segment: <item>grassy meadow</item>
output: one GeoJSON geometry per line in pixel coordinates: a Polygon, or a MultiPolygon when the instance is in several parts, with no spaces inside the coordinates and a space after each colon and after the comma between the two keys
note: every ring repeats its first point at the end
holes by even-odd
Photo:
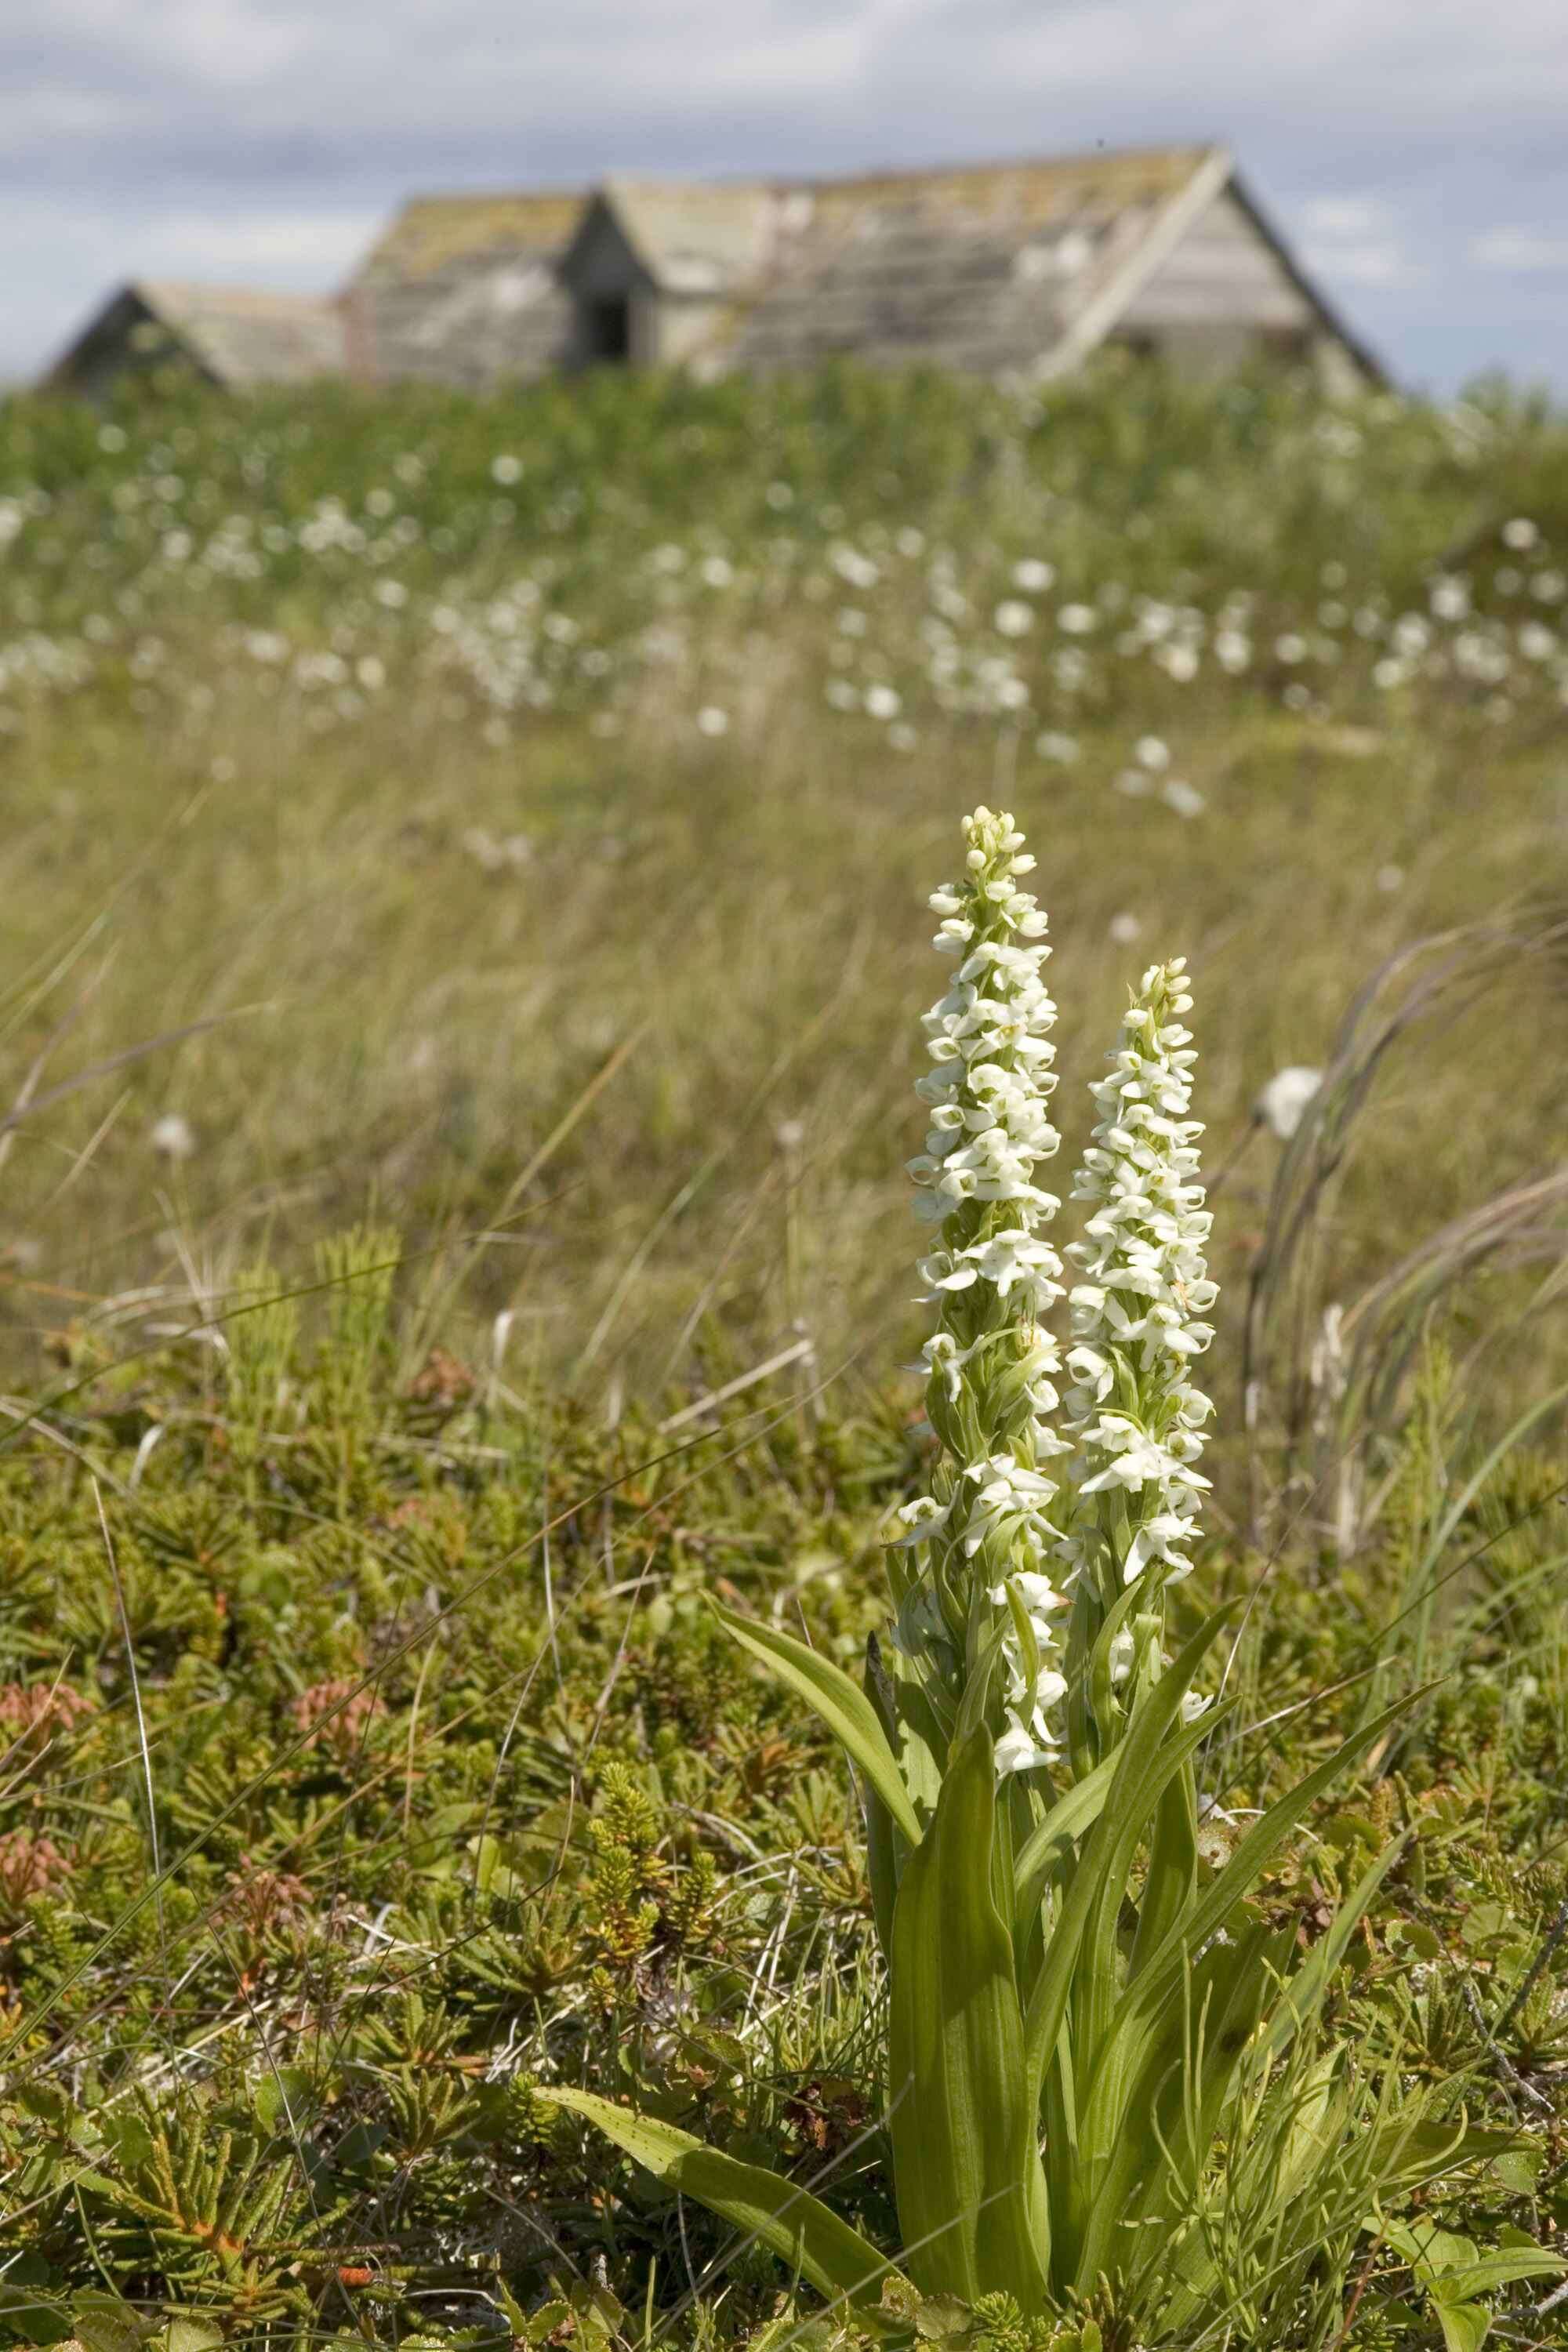
{"type": "MultiPolygon", "coordinates": [[[[1562,1396],[1568,1145],[1568,423],[1498,386],[1443,411],[1380,396],[1334,408],[1289,382],[1188,387],[1115,364],[1037,394],[842,373],[777,386],[595,378],[479,401],[415,392],[231,402],[174,384],[110,412],[17,398],[0,405],[0,2340],[187,2352],[219,2344],[827,2344],[785,2272],[545,2104],[540,2084],[583,2083],[792,2168],[871,2235],[892,2242],[877,2076],[885,2004],[856,1798],[831,1742],[716,1629],[708,1596],[789,1626],[852,1669],[878,1617],[881,1538],[926,1469],[906,1159],[921,1144],[919,1012],[942,986],[924,906],[977,802],[1016,812],[1052,923],[1066,1180],[1129,983],[1156,956],[1190,960],[1217,1281],[1215,1490],[1185,1612],[1249,1596],[1230,1675],[1242,1705],[1204,1755],[1210,1852],[1383,1701],[1431,1685],[1268,1880],[1260,1900],[1308,1944],[1388,1836],[1408,1841],[1345,1958],[1330,2007],[1355,2117],[1419,2097],[1514,2137],[1423,2193],[1426,2218],[1479,2250],[1568,2243],[1568,1627],[1562,1396]],[[1255,1108],[1289,1066],[1326,1073],[1293,1136],[1255,1108]]],[[[1294,2352],[1471,2343],[1346,2163],[1312,2250],[1274,2252],[1233,2213],[1221,2292],[1187,2343],[1294,2352]]],[[[999,2312],[922,2311],[917,2332],[987,2352],[1134,2352],[1142,2339],[1109,2302],[1040,2333],[999,2312]]],[[[1496,2278],[1481,2295],[1496,2342],[1568,2343],[1554,2280],[1496,2278]]]]}

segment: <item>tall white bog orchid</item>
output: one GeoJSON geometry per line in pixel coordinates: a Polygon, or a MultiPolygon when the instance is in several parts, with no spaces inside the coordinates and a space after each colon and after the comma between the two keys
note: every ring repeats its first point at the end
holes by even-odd
{"type": "MultiPolygon", "coordinates": [[[[797,2180],[706,2147],[675,2125],[564,2085],[551,2091],[667,2182],[736,2223],[874,2336],[905,2324],[915,2294],[1009,2297],[1023,2318],[1075,2310],[1102,2289],[1151,2341],[1187,2341],[1205,2310],[1230,2332],[1234,2308],[1197,2216],[1240,2109],[1297,2032],[1313,2024],[1357,1917],[1399,1849],[1388,1848],[1298,1969],[1295,1923],[1270,1926],[1246,1899],[1279,1845],[1338,1773],[1377,1740],[1405,1703],[1379,1714],[1262,1816],[1212,1878],[1201,1868],[1195,1837],[1196,1676],[1233,1612],[1222,1607],[1165,1658],[1163,1591],[1191,1564],[1208,1403],[1191,1381],[1215,1294],[1207,1272],[1184,965],[1152,966],[1125,1014],[1072,1193],[1089,1213],[1070,1261],[1066,1360],[1046,1325],[1068,1278],[1046,1232],[1059,1204],[1037,1180],[1058,1149],[1045,919],[1022,881],[1034,866],[1010,817],[980,808],[964,823],[964,871],[931,899],[953,978],[926,1018],[929,1134],[911,1169],[932,1242],[921,1271],[936,1327],[923,1348],[927,1412],[939,1447],[927,1494],[905,1507],[889,1560],[895,1623],[885,1653],[872,1638],[862,1681],[766,1620],[719,1612],[731,1634],[826,1721],[854,1762],[865,1811],[870,1899],[887,1965],[887,2137],[907,2274],[797,2180]]],[[[1317,2208],[1305,2197],[1284,2200],[1279,2225],[1310,2260],[1319,2242],[1317,2208]]]]}
{"type": "Polygon", "coordinates": [[[1066,1686],[1055,1656],[1061,1601],[1047,1567],[1061,1535],[1050,1514],[1058,1488],[1048,1466],[1068,1449],[1047,1419],[1058,1409],[1059,1349],[1042,1319],[1062,1293],[1062,1259],[1040,1233],[1060,1204],[1035,1178],[1060,1145],[1047,1111],[1054,1076],[1056,1008],[1044,983],[1047,919],[1021,880],[1035,866],[1009,816],[981,808],[964,821],[965,869],[929,901],[941,921],[933,945],[958,961],[951,985],[923,1018],[931,1068],[917,1084],[931,1118],[924,1151],[910,1163],[920,1213],[940,1231],[920,1270],[939,1324],[922,1351],[928,1417],[943,1450],[929,1494],[902,1511],[904,1565],[894,1564],[899,1649],[934,1672],[938,1711],[962,1690],[977,1647],[999,1615],[1003,1640],[1005,1726],[996,1743],[997,1769],[1008,1772],[1046,1761],[1057,1744],[1048,1718],[1066,1686]]]}
{"type": "MultiPolygon", "coordinates": [[[[1198,1176],[1200,1124],[1190,1116],[1194,1051],[1183,1017],[1192,1007],[1183,958],[1148,970],[1123,1019],[1108,1075],[1090,1088],[1100,1118],[1075,1176],[1072,1198],[1089,1204],[1083,1237],[1066,1253],[1079,1278],[1070,1288],[1066,1402],[1075,1506],[1058,1556],[1065,1581],[1074,1589],[1073,1653],[1082,1661],[1122,1589],[1148,1578],[1142,1615],[1113,1636],[1113,1681],[1123,1682],[1135,1665],[1158,1673],[1159,1589],[1185,1573],[1205,1480],[1197,1470],[1212,1403],[1189,1378],[1194,1360],[1214,1338],[1205,1316],[1218,1296],[1203,1255],[1211,1223],[1198,1176]]],[[[1112,1726],[1099,1726],[1101,1746],[1112,1726]]]]}

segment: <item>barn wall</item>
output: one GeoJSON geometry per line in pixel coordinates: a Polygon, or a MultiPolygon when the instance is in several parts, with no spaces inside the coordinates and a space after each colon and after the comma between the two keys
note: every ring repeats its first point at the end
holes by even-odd
{"type": "Polygon", "coordinates": [[[574,307],[556,279],[553,254],[504,248],[463,256],[437,268],[408,276],[371,271],[361,278],[349,299],[349,341],[354,371],[380,380],[413,379],[479,389],[497,383],[542,377],[563,363],[570,351],[574,307]]]}
{"type": "Polygon", "coordinates": [[[1310,335],[1318,324],[1318,312],[1228,189],[1215,198],[1129,303],[1118,325],[1127,335],[1201,335],[1210,331],[1242,329],[1265,336],[1310,335]]]}

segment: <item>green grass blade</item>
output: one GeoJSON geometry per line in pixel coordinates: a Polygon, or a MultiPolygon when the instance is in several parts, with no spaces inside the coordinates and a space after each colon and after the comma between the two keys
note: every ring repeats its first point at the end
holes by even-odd
{"type": "Polygon", "coordinates": [[[1328,1930],[1314,1944],[1307,1958],[1291,1978],[1259,2042],[1259,2056],[1278,2055],[1294,2034],[1316,2017],[1357,1925],[1366,1912],[1391,1869],[1409,1846],[1403,1833],[1388,1843],[1335,1912],[1328,1930]]]}
{"type": "Polygon", "coordinates": [[[1279,1846],[1345,1769],[1367,1751],[1382,1733],[1426,1695],[1422,1690],[1403,1696],[1350,1736],[1333,1754],[1271,1808],[1243,1837],[1227,1864],[1198,1896],[1186,1921],[1170,1931],[1161,1950],[1152,1955],[1140,1984],[1141,1999],[1151,2004],[1169,1995],[1186,1952],[1199,1946],[1218,1930],[1258,1878],[1279,1846]]]}
{"type": "Polygon", "coordinates": [[[919,1845],[922,1829],[872,1701],[844,1671],[794,1637],[739,1616],[714,1602],[715,1612],[731,1636],[800,1695],[837,1738],[882,1801],[896,1826],[912,1845],[919,1845]]]}
{"type": "Polygon", "coordinates": [[[900,2277],[894,2264],[805,2189],[765,2169],[732,2158],[670,2124],[638,2115],[593,2094],[574,2088],[539,2085],[538,2096],[581,2115],[668,2187],[693,2199],[769,2249],[831,2301],[850,2304],[860,2320],[878,2309],[883,2281],[900,2277]]]}

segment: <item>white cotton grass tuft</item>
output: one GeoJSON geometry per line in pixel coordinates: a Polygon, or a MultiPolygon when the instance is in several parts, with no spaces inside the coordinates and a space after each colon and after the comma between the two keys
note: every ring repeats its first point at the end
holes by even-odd
{"type": "Polygon", "coordinates": [[[169,1111],[155,1121],[149,1134],[150,1146],[158,1156],[174,1165],[192,1159],[197,1149],[197,1140],[193,1128],[184,1115],[169,1111]]]}
{"type": "Polygon", "coordinates": [[[1321,1089],[1324,1075],[1322,1069],[1308,1066],[1292,1065],[1277,1071],[1258,1092],[1252,1113],[1257,1123],[1267,1127],[1280,1140],[1289,1141],[1298,1131],[1308,1108],[1321,1089]]]}

